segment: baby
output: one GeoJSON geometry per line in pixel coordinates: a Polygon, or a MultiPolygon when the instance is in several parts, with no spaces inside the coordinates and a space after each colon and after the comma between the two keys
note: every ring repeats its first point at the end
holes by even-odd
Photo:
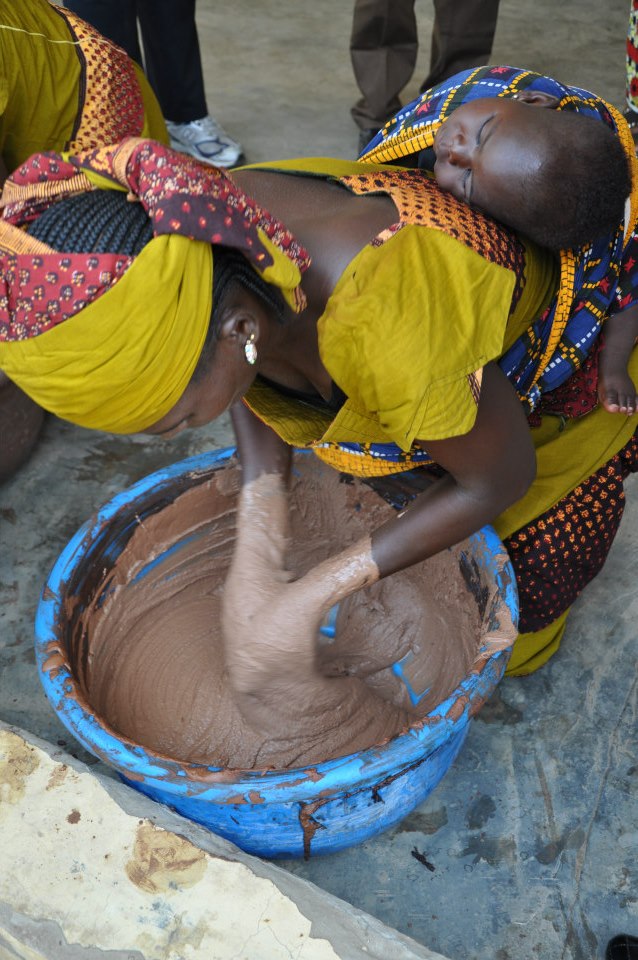
{"type": "MultiPolygon", "coordinates": [[[[462,91],[465,73],[424,94],[383,128],[389,142],[396,133],[404,134],[413,119],[415,134],[430,121],[429,108],[443,88],[447,116],[440,118],[432,147],[395,161],[432,170],[439,185],[455,196],[555,252],[581,247],[607,235],[611,242],[624,218],[625,208],[631,189],[631,170],[620,139],[599,116],[560,109],[558,97],[537,89],[523,89],[513,94],[498,96],[513,76],[526,73],[515,68],[483,67],[477,80],[491,96],[470,98],[454,107],[454,98],[446,94],[458,80],[462,91]]],[[[626,366],[638,332],[638,304],[622,309],[619,295],[615,302],[620,312],[612,313],[604,322],[604,346],[599,359],[598,399],[608,411],[630,414],[638,410],[638,396],[626,366]]],[[[547,78],[541,78],[575,100],[602,103],[583,91],[565,87],[547,78]]],[[[363,152],[362,159],[374,159],[379,137],[363,152]]]]}
{"type": "MultiPolygon", "coordinates": [[[[478,98],[458,107],[439,127],[434,140],[434,174],[441,188],[526,235],[539,244],[553,250],[576,248],[614,231],[623,218],[625,203],[631,188],[631,174],[621,142],[606,125],[590,117],[552,109],[559,102],[548,94],[523,90],[511,98],[478,98]],[[579,191],[570,190],[569,183],[578,183],[579,191]],[[568,184],[564,172],[569,170],[568,184]]],[[[604,345],[599,358],[598,400],[608,411],[632,414],[638,409],[638,395],[626,367],[638,333],[638,305],[610,315],[604,325],[604,345]]]]}

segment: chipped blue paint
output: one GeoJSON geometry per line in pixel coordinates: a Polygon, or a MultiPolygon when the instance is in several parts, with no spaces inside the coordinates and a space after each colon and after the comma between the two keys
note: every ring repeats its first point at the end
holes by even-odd
{"type": "Polygon", "coordinates": [[[320,627],[319,632],[328,639],[334,639],[336,635],[336,625],[339,609],[339,605],[337,602],[330,610],[324,619],[324,621],[320,627]]]}
{"type": "Polygon", "coordinates": [[[470,536],[469,541],[474,549],[474,556],[478,563],[491,570],[497,584],[499,593],[511,613],[514,622],[518,624],[519,614],[519,602],[514,572],[508,560],[500,570],[494,563],[494,558],[504,551],[503,545],[494,528],[490,525],[486,525],[478,532],[470,536]]]}
{"type": "Polygon", "coordinates": [[[403,664],[407,664],[413,657],[413,652],[409,651],[401,660],[392,665],[391,670],[402,682],[408,693],[412,706],[417,706],[423,697],[430,691],[430,687],[425,688],[422,693],[418,694],[414,691],[409,681],[405,675],[403,669],[403,664]]]}
{"type": "Polygon", "coordinates": [[[164,551],[143,567],[137,574],[131,582],[131,586],[139,582],[154,569],[161,564],[164,560],[177,552],[189,543],[197,539],[201,538],[201,534],[195,533],[180,541],[164,551]]]}
{"type": "MultiPolygon", "coordinates": [[[[125,782],[255,854],[268,857],[290,857],[331,852],[356,844],[398,823],[429,795],[451,765],[466,738],[472,714],[490,694],[504,672],[510,651],[504,649],[492,655],[481,673],[467,675],[454,692],[422,721],[384,745],[306,768],[277,771],[228,771],[218,767],[175,762],[122,739],[84,706],[76,681],[64,664],[48,670],[47,661],[58,645],[64,649],[66,622],[65,603],[82,572],[103,565],[105,578],[99,589],[108,589],[107,567],[114,562],[141,519],[151,497],[174,495],[176,484],[187,485],[205,481],[217,467],[226,462],[235,450],[228,448],[185,460],[150,475],[110,500],[76,533],[58,559],[43,590],[36,616],[36,658],[44,691],[63,724],[87,750],[117,770],[125,782]]],[[[485,527],[470,539],[472,555],[481,578],[498,586],[496,610],[506,605],[516,623],[518,608],[513,571],[493,528],[485,527]]],[[[335,610],[325,626],[334,628],[335,610]]]]}

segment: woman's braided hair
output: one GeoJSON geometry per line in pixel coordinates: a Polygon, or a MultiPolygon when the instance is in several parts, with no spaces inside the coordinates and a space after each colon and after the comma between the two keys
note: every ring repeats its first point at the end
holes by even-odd
{"type": "MultiPolygon", "coordinates": [[[[130,202],[123,191],[100,189],[62,199],[52,205],[26,228],[29,234],[60,252],[75,253],[118,253],[131,256],[136,256],[153,237],[152,224],[142,204],[130,202]]],[[[226,293],[232,284],[237,283],[252,293],[268,307],[279,322],[284,321],[284,300],[279,290],[262,279],[250,265],[246,258],[236,250],[216,245],[213,249],[213,309],[207,335],[193,376],[196,380],[201,376],[214,352],[217,337],[215,320],[226,293]]]]}
{"type": "Polygon", "coordinates": [[[137,255],[153,237],[152,224],[141,204],[128,201],[126,193],[116,190],[97,190],[65,198],[53,204],[28,226],[27,230],[30,235],[61,252],[72,253],[118,253],[131,256],[137,255]]]}
{"type": "Polygon", "coordinates": [[[284,299],[279,289],[266,282],[251,266],[245,257],[235,249],[213,245],[214,280],[213,289],[213,316],[217,315],[221,303],[229,286],[234,283],[239,284],[265,303],[271,309],[277,321],[284,322],[284,299]]]}

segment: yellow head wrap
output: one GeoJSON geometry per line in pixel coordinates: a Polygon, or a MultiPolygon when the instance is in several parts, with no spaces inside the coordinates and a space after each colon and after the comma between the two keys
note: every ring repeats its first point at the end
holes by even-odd
{"type": "Polygon", "coordinates": [[[212,242],[239,248],[268,282],[277,284],[295,310],[304,304],[299,285],[308,257],[283,227],[240,192],[223,172],[202,166],[151,141],[128,140],[124,144],[65,159],[55,155],[36,155],[10,179],[3,195],[3,219],[0,223],[0,259],[4,289],[0,291],[0,368],[42,407],[81,426],[121,433],[140,432],[164,416],[180,399],[195,369],[209,327],[212,304],[212,242]],[[27,221],[57,198],[98,186],[129,189],[131,199],[140,199],[153,222],[155,237],[135,259],[115,254],[62,254],[18,231],[14,225],[27,221]]]}

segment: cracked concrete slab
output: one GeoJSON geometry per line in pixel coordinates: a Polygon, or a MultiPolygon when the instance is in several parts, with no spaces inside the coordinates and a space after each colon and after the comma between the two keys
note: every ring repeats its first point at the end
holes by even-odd
{"type": "Polygon", "coordinates": [[[0,723],[0,960],[192,960],[284,960],[446,960],[358,910],[280,868],[243,853],[232,844],[110,778],[104,778],[68,754],[24,732],[0,723]]]}

